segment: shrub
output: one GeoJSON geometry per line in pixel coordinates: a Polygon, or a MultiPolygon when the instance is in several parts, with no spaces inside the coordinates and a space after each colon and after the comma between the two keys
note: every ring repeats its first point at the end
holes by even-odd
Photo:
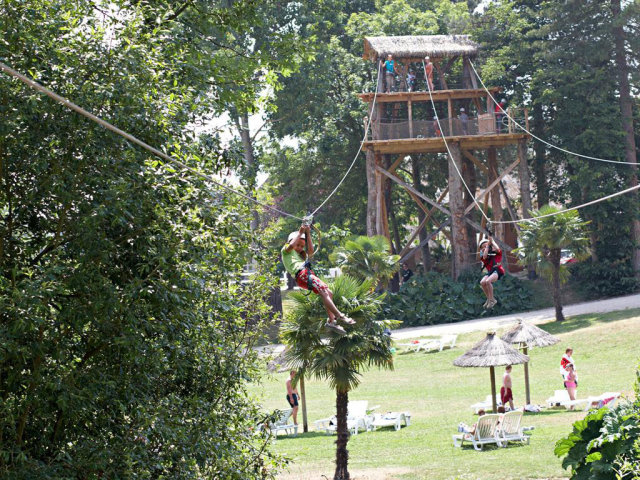
{"type": "MultiPolygon", "coordinates": [[[[571,469],[571,479],[610,480],[626,479],[631,480],[640,478],[640,401],[637,397],[635,403],[627,402],[610,409],[605,407],[590,412],[585,418],[574,423],[572,432],[565,438],[556,443],[555,454],[560,457],[564,457],[562,464],[565,469],[571,469]]],[[[636,398],[638,394],[638,383],[636,383],[636,398]]]]}
{"type": "Polygon", "coordinates": [[[508,275],[495,284],[498,305],[489,311],[484,310],[482,306],[486,299],[480,287],[477,272],[469,271],[460,276],[458,280],[453,280],[449,275],[433,272],[412,278],[410,282],[404,283],[397,294],[388,294],[383,310],[386,317],[400,320],[407,326],[428,325],[461,321],[485,315],[505,314],[525,310],[532,307],[532,295],[526,287],[526,283],[508,275]]]}
{"type": "Polygon", "coordinates": [[[611,262],[600,262],[594,263],[590,261],[575,264],[570,267],[572,274],[571,281],[586,297],[593,298],[616,296],[630,294],[637,291],[640,285],[634,275],[633,269],[628,259],[611,262]]]}

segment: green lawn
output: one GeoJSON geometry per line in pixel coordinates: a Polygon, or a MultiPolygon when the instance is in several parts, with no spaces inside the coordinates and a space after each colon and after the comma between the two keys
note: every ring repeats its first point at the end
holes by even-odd
{"type": "MultiPolygon", "coordinates": [[[[584,416],[583,411],[547,410],[537,414],[525,414],[523,424],[536,426],[529,446],[512,445],[505,449],[490,448],[483,452],[452,447],[451,437],[460,421],[471,423],[475,421],[469,405],[484,398],[490,392],[489,369],[453,367],[452,361],[483,337],[485,333],[477,332],[460,336],[455,349],[437,353],[406,353],[401,348],[396,356],[394,371],[371,370],[365,373],[358,389],[350,393],[351,400],[366,399],[373,405],[381,405],[380,411],[411,411],[411,426],[398,431],[386,430],[352,436],[348,444],[352,479],[483,479],[564,478],[568,476],[553,453],[555,442],[570,431],[572,422],[584,416]]],[[[558,369],[561,356],[567,346],[572,346],[580,377],[578,398],[613,390],[632,396],[639,351],[636,343],[640,335],[640,309],[607,314],[572,317],[562,324],[551,322],[541,327],[562,339],[556,346],[532,350],[530,366],[532,402],[540,404],[557,389],[562,388],[558,369]]],[[[279,436],[275,450],[291,460],[289,471],[282,474],[283,479],[321,479],[323,474],[332,479],[336,437],[313,431],[313,420],[329,416],[335,412],[335,396],[326,384],[312,379],[307,381],[307,405],[311,432],[293,437],[279,436]]],[[[255,392],[266,410],[288,408],[285,397],[286,372],[270,376],[266,374],[261,385],[255,387],[255,392]]],[[[524,404],[523,366],[513,366],[514,394],[517,406],[524,404]]],[[[495,375],[500,382],[502,371],[499,367],[495,375]]]]}

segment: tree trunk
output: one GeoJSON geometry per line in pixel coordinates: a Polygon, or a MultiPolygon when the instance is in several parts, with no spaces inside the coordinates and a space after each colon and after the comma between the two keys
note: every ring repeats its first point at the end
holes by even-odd
{"type": "Polygon", "coordinates": [[[348,392],[337,390],[336,401],[337,432],[336,449],[336,468],[334,476],[334,480],[350,480],[348,469],[348,456],[347,443],[350,435],[347,424],[348,392]]]}
{"type": "MultiPolygon", "coordinates": [[[[248,114],[246,112],[238,116],[238,120],[236,123],[243,146],[243,154],[247,170],[246,180],[248,183],[250,191],[250,195],[254,198],[253,191],[256,185],[257,169],[252,141],[250,133],[248,114]]],[[[259,225],[260,220],[258,211],[254,208],[252,211],[251,231],[256,231],[259,225]]]]}
{"type": "Polygon", "coordinates": [[[301,409],[303,420],[303,432],[306,433],[308,432],[308,421],[306,403],[306,393],[305,388],[304,373],[301,373],[299,381],[300,389],[301,405],[301,409]]]}
{"type": "Polygon", "coordinates": [[[556,321],[563,321],[565,318],[562,311],[562,296],[559,271],[560,269],[560,249],[552,249],[550,253],[550,261],[552,265],[552,288],[556,317],[556,321]]]}
{"type": "MultiPolygon", "coordinates": [[[[530,218],[531,216],[530,212],[532,208],[530,185],[530,178],[527,154],[527,149],[526,140],[518,140],[517,151],[519,162],[520,191],[522,210],[522,218],[530,218]]],[[[536,277],[535,264],[532,263],[527,265],[528,275],[528,279],[533,279],[536,277]]]]}
{"type": "MultiPolygon", "coordinates": [[[[477,179],[475,166],[471,160],[463,156],[462,161],[462,174],[465,181],[471,192],[476,192],[477,186],[477,179]]],[[[477,251],[477,245],[476,230],[471,225],[467,224],[466,226],[467,230],[468,244],[468,253],[477,251]]],[[[469,193],[465,188],[463,195],[465,211],[472,203],[473,205],[475,199],[469,193]]]]}
{"type": "MultiPolygon", "coordinates": [[[[538,209],[549,203],[549,189],[546,176],[545,168],[546,160],[545,146],[542,142],[534,142],[535,161],[534,162],[538,209]]],[[[542,107],[539,103],[535,103],[532,110],[533,122],[533,133],[539,137],[544,139],[544,121],[542,107]]]]}
{"type": "MultiPolygon", "coordinates": [[[[490,196],[492,211],[492,220],[496,222],[502,221],[502,216],[503,212],[501,203],[500,190],[497,184],[490,192],[490,196]]],[[[488,177],[488,183],[492,182],[499,177],[498,171],[497,152],[496,147],[489,147],[488,152],[488,157],[487,166],[489,170],[488,177]]],[[[505,240],[504,231],[504,227],[501,223],[496,223],[493,228],[493,233],[495,237],[503,241],[505,240]]],[[[502,258],[506,259],[506,255],[502,258]]]]}
{"type": "MultiPolygon", "coordinates": [[[[619,99],[621,114],[622,126],[625,133],[625,161],[634,164],[631,171],[630,186],[638,186],[638,176],[635,139],[634,135],[632,111],[632,101],[630,92],[628,66],[625,49],[625,35],[621,18],[621,0],[611,0],[611,5],[613,17],[613,30],[615,49],[615,56],[616,72],[618,76],[620,98],[619,99]]],[[[640,220],[638,216],[638,191],[633,192],[634,208],[630,215],[632,219],[632,240],[634,247],[632,258],[632,263],[636,277],[640,277],[640,220]]]]}
{"type": "MultiPolygon", "coordinates": [[[[419,232],[419,236],[420,244],[423,244],[421,248],[423,266],[424,274],[430,271],[432,267],[431,257],[428,242],[423,242],[427,237],[426,224],[425,227],[421,228],[419,232]]],[[[411,157],[412,163],[412,174],[413,186],[416,190],[420,190],[421,182],[421,175],[420,166],[418,158],[415,155],[411,157]]],[[[421,224],[426,215],[422,209],[416,206],[419,224],[421,224]]]]}
{"type": "Polygon", "coordinates": [[[467,255],[468,243],[466,224],[464,220],[465,215],[464,210],[463,194],[464,188],[458,171],[462,172],[461,151],[459,144],[452,142],[450,145],[451,156],[448,169],[449,179],[449,204],[452,217],[451,222],[452,244],[452,276],[455,280],[462,272],[471,267],[471,256],[467,255]]]}
{"type": "Polygon", "coordinates": [[[366,218],[366,230],[368,236],[374,236],[376,233],[376,227],[377,219],[376,215],[377,195],[376,186],[375,163],[374,153],[368,149],[366,152],[366,172],[368,191],[366,218]]]}

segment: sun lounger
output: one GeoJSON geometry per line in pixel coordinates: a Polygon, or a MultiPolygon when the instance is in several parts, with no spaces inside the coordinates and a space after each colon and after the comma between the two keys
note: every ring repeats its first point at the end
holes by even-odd
{"type": "MultiPolygon", "coordinates": [[[[361,429],[364,431],[370,431],[373,418],[371,412],[379,406],[368,408],[368,401],[364,401],[352,401],[348,402],[347,425],[348,430],[354,435],[357,435],[361,429]]],[[[314,422],[316,430],[324,430],[328,435],[337,431],[337,420],[335,416],[318,420],[314,422]]]]}
{"type": "Polygon", "coordinates": [[[401,429],[403,422],[405,427],[410,425],[410,418],[411,416],[409,412],[388,412],[384,414],[375,414],[371,423],[371,429],[386,427],[394,427],[396,431],[401,429]]]}
{"type": "Polygon", "coordinates": [[[502,447],[506,447],[509,441],[529,444],[530,436],[524,434],[521,425],[521,421],[524,413],[520,410],[515,410],[510,412],[505,413],[499,423],[497,431],[502,447]]]}
{"type": "Polygon", "coordinates": [[[554,395],[546,400],[547,405],[550,407],[563,407],[572,409],[575,407],[581,407],[586,408],[589,404],[589,399],[581,399],[571,400],[567,390],[555,390],[554,395]]]}
{"type": "Polygon", "coordinates": [[[428,352],[431,351],[442,351],[445,347],[452,348],[454,347],[457,339],[457,335],[444,335],[439,338],[423,339],[414,341],[410,343],[402,343],[397,346],[402,346],[407,348],[407,351],[413,351],[417,352],[422,351],[428,352]]]}
{"type": "MultiPolygon", "coordinates": [[[[471,408],[476,415],[481,410],[488,411],[492,411],[493,407],[491,399],[491,395],[487,395],[484,401],[478,402],[472,405],[471,404],[471,408]]],[[[500,396],[496,393],[496,405],[501,406],[502,404],[500,396]]]]}
{"type": "Polygon", "coordinates": [[[618,399],[622,394],[619,392],[606,392],[601,395],[597,396],[591,396],[587,398],[588,403],[586,408],[600,408],[604,406],[611,408],[615,405],[618,399]]]}
{"type": "Polygon", "coordinates": [[[287,434],[292,434],[297,435],[298,426],[297,424],[289,423],[292,413],[293,409],[287,409],[281,411],[276,419],[272,422],[266,425],[260,425],[258,431],[264,430],[268,430],[273,433],[273,435],[277,437],[277,432],[283,431],[287,434]]]}
{"type": "Polygon", "coordinates": [[[474,431],[469,433],[465,432],[453,435],[453,443],[454,447],[462,447],[465,441],[471,443],[475,449],[479,451],[482,450],[484,445],[491,444],[497,444],[498,446],[502,446],[502,442],[498,435],[498,422],[501,416],[497,414],[488,414],[479,418],[474,431]]]}

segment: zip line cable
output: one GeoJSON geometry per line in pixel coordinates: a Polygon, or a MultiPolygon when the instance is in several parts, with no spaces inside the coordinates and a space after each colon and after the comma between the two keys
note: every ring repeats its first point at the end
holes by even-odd
{"type": "Polygon", "coordinates": [[[492,94],[490,93],[482,79],[479,75],[472,61],[468,60],[475,74],[481,83],[483,87],[489,96],[505,115],[516,125],[522,130],[534,138],[550,147],[571,155],[597,161],[616,164],[620,164],[637,166],[637,163],[622,161],[618,161],[589,156],[574,152],[552,144],[532,133],[510,116],[496,100],[492,94]]]}
{"type": "Polygon", "coordinates": [[[342,184],[352,169],[360,153],[367,138],[369,129],[371,124],[371,118],[373,115],[374,110],[378,91],[378,86],[380,79],[380,75],[381,67],[379,63],[378,68],[375,91],[370,113],[368,116],[367,123],[365,126],[365,130],[364,135],[357,152],[347,171],[331,193],[329,195],[310,215],[312,217],[319,211],[334,194],[339,188],[342,184]]]}
{"type": "MultiPolygon", "coordinates": [[[[465,187],[473,199],[476,205],[486,220],[492,224],[514,224],[522,222],[533,222],[542,218],[550,217],[596,204],[621,195],[640,189],[640,184],[601,198],[573,207],[556,212],[535,217],[516,220],[494,221],[488,218],[478,203],[465,182],[452,156],[445,138],[443,134],[443,139],[448,152],[453,164],[465,187]]],[[[629,165],[636,165],[628,162],[620,162],[592,157],[585,156],[571,152],[555,146],[548,144],[553,147],[571,154],[599,161],[607,161],[613,163],[623,163],[629,165]]],[[[438,126],[441,133],[442,130],[433,99],[429,83],[427,80],[427,86],[438,126]]],[[[471,61],[470,62],[472,67],[478,78],[489,95],[496,104],[499,105],[483,83],[471,61]]],[[[512,119],[510,119],[526,132],[530,134],[526,129],[512,119]]],[[[426,67],[423,60],[423,67],[425,71],[426,78],[426,67]]],[[[531,135],[535,138],[547,143],[532,134],[531,135]]],[[[500,105],[500,109],[506,114],[504,110],[500,105]]]]}
{"type": "Polygon", "coordinates": [[[151,153],[173,164],[181,167],[203,178],[224,189],[256,204],[286,216],[300,220],[301,218],[278,209],[270,205],[264,203],[217,181],[210,176],[199,171],[155,148],[140,140],[134,136],[116,127],[110,123],[91,113],[61,96],[53,92],[40,84],[0,62],[0,69],[6,73],[18,79],[27,85],[80,114],[109,130],[142,147],[151,153]]]}
{"type": "Polygon", "coordinates": [[[431,88],[431,86],[427,77],[426,66],[424,60],[422,60],[425,77],[430,98],[432,106],[438,126],[440,132],[451,161],[463,184],[484,218],[489,222],[492,221],[487,216],[477,201],[475,196],[467,185],[452,155],[445,137],[443,133],[442,134],[442,129],[433,98],[431,88]]]}
{"type": "Polygon", "coordinates": [[[604,197],[573,207],[556,212],[535,217],[518,220],[504,221],[492,221],[493,224],[508,224],[524,222],[533,222],[539,219],[553,216],[557,215],[574,210],[577,210],[591,205],[596,204],[614,197],[622,195],[640,189],[640,183],[639,185],[633,186],[626,189],[604,197]]]}
{"type": "MultiPolygon", "coordinates": [[[[140,146],[154,155],[183,168],[229,192],[282,215],[302,221],[308,221],[308,217],[302,218],[262,202],[217,181],[211,176],[201,172],[155,148],[132,135],[124,131],[50,90],[19,72],[0,62],[0,69],[7,74],[16,78],[32,88],[46,95],[57,102],[95,122],[110,131],[140,146]]],[[[365,130],[364,136],[359,148],[349,168],[341,180],[328,197],[323,201],[321,205],[312,212],[311,217],[319,211],[339,188],[353,167],[366,140],[371,122],[370,114],[365,130]]],[[[374,107],[377,94],[377,83],[372,107],[374,107]]],[[[380,69],[378,69],[378,82],[380,69]]]]}

